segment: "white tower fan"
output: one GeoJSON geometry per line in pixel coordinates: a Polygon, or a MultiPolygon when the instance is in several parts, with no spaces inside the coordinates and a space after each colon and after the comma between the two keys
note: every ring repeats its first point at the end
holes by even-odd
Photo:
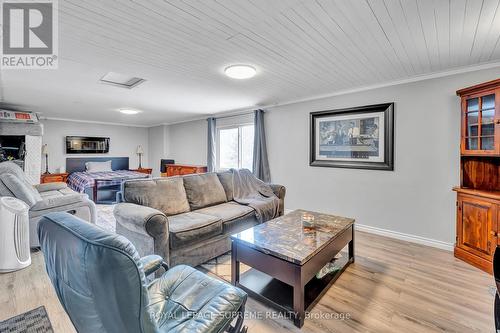
{"type": "Polygon", "coordinates": [[[28,214],[29,206],[21,200],[11,197],[0,197],[0,273],[15,271],[29,266],[31,262],[29,240],[29,221],[28,214]]]}

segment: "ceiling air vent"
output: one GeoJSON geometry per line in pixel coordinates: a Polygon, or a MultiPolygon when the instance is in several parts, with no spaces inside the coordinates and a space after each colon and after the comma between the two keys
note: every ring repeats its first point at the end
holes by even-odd
{"type": "Polygon", "coordinates": [[[146,80],[141,78],[128,76],[126,75],[114,72],[108,72],[107,74],[103,76],[100,80],[101,83],[108,84],[120,87],[125,88],[131,89],[144,82],[146,80]]]}

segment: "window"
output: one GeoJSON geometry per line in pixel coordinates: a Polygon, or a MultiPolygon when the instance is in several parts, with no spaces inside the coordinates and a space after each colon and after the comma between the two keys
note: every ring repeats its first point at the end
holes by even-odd
{"type": "Polygon", "coordinates": [[[217,128],[217,169],[244,168],[252,170],[253,166],[254,129],[254,124],[243,124],[217,128]]]}

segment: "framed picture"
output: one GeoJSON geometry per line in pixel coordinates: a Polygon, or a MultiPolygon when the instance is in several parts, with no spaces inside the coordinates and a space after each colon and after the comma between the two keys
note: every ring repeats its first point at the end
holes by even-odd
{"type": "Polygon", "coordinates": [[[394,148],[394,103],[381,104],[342,109],[314,112],[310,113],[310,166],[350,168],[381,170],[394,170],[394,164],[393,158],[394,148]]]}

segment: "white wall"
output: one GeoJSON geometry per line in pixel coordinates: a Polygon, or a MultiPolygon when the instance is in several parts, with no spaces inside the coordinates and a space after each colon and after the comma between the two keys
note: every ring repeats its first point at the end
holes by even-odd
{"type": "MultiPolygon", "coordinates": [[[[102,156],[117,157],[129,157],[130,168],[138,168],[138,157],[135,152],[138,145],[142,145],[145,153],[142,159],[142,166],[146,168],[149,164],[148,159],[148,128],[125,126],[88,123],[54,120],[42,120],[44,127],[43,144],[48,144],[49,150],[49,171],[53,172],[60,167],[65,167],[66,157],[98,157],[102,156]],[[95,136],[110,137],[110,152],[107,154],[75,154],[65,155],[65,136],[79,136],[95,136]]],[[[45,164],[42,160],[42,171],[45,171],[45,164]]]]}
{"type": "MultiPolygon", "coordinates": [[[[269,109],[265,116],[268,153],[270,162],[272,181],[287,186],[286,209],[302,208],[353,217],[360,224],[435,240],[449,244],[454,243],[455,231],[455,196],[451,188],[459,183],[459,159],[460,107],[459,98],[454,94],[457,89],[500,77],[500,68],[468,73],[349,94],[269,109]],[[395,168],[394,172],[382,171],[313,167],[309,167],[309,112],[316,111],[373,104],[395,101],[395,168]]],[[[170,126],[171,133],[178,133],[179,137],[171,147],[171,157],[187,162],[206,163],[206,121],[197,121],[170,126]]]]}
{"type": "Polygon", "coordinates": [[[197,121],[177,124],[169,126],[169,153],[170,151],[169,158],[174,159],[177,164],[185,164],[206,165],[207,161],[207,120],[199,120],[197,121]]]}
{"type": "Polygon", "coordinates": [[[153,177],[160,177],[160,160],[164,159],[169,157],[169,127],[165,125],[158,126],[149,128],[149,139],[148,137],[149,145],[149,165],[153,170],[153,177]]]}

